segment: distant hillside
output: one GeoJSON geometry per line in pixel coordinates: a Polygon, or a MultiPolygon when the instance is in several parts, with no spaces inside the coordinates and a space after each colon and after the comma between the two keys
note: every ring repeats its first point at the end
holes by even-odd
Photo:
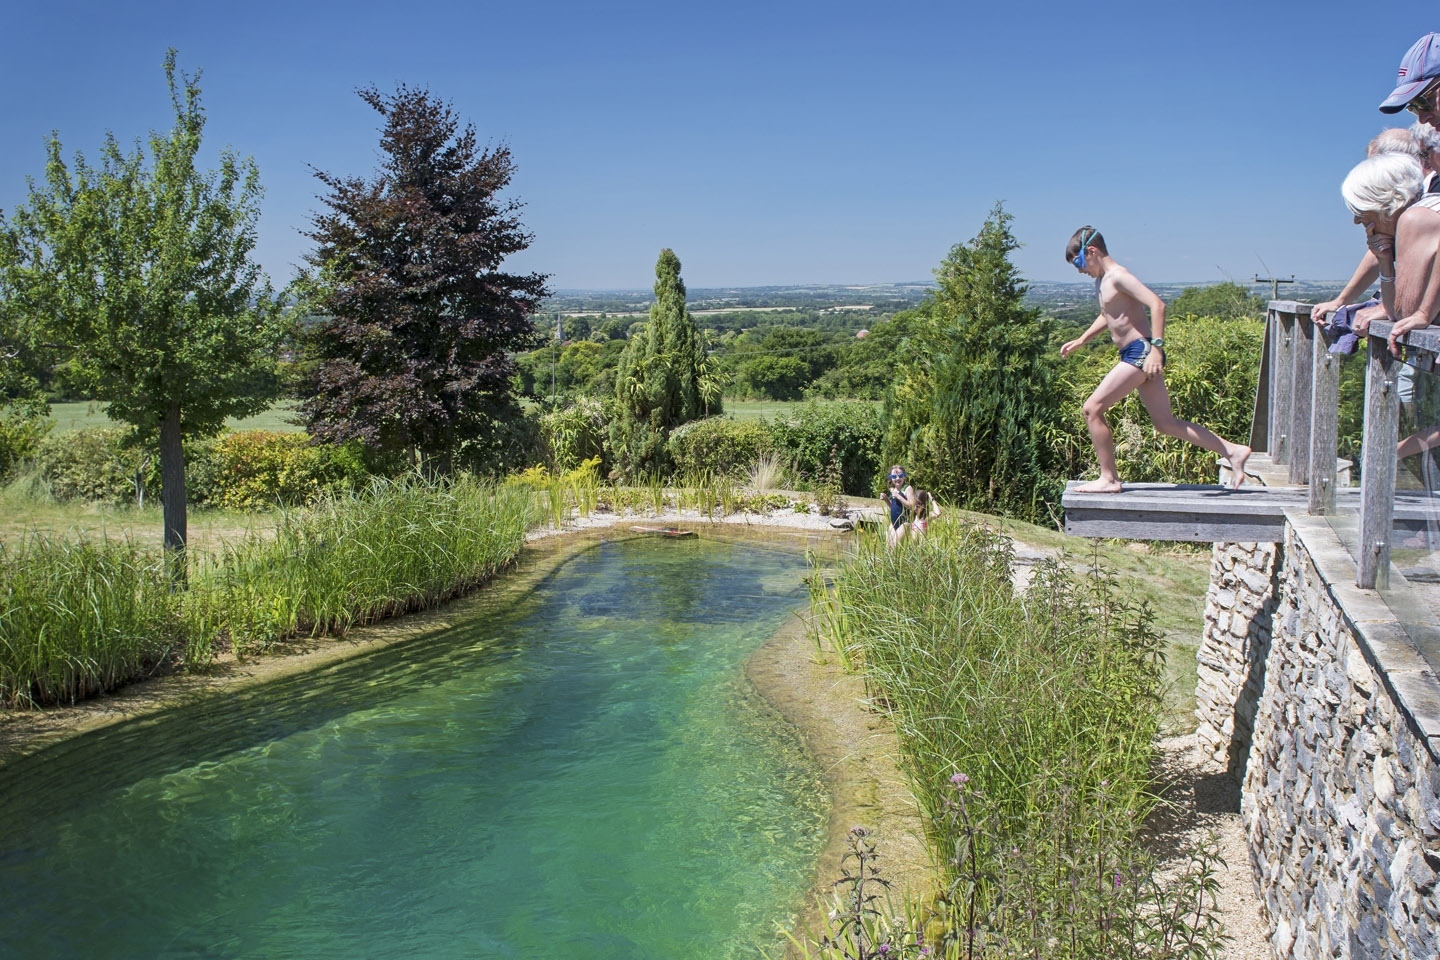
{"type": "MultiPolygon", "coordinates": [[[[690,310],[700,312],[791,309],[804,312],[851,310],[873,310],[878,317],[918,306],[935,285],[930,280],[898,283],[853,285],[810,285],[708,288],[691,287],[687,293],[690,310]]],[[[654,301],[650,289],[627,290],[561,290],[544,303],[542,312],[552,316],[558,311],[566,316],[643,315],[654,301]]],[[[1094,287],[1092,281],[1064,282],[1034,281],[1029,286],[1026,303],[1062,319],[1085,323],[1094,318],[1094,287]]],[[[1343,282],[1298,280],[1280,287],[1279,298],[1318,302],[1336,294],[1343,286],[1343,282]]],[[[1154,283],[1152,287],[1167,303],[1188,287],[1209,286],[1208,282],[1154,283]]],[[[1268,299],[1269,285],[1241,284],[1268,299]]]]}

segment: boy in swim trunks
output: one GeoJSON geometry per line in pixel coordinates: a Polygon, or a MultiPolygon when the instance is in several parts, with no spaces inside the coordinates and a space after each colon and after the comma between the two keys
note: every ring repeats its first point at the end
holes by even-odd
{"type": "Polygon", "coordinates": [[[1106,419],[1107,411],[1137,389],[1157,431],[1163,434],[1178,437],[1222,455],[1231,465],[1233,488],[1238,488],[1244,479],[1244,470],[1251,448],[1225,440],[1206,428],[1177,418],[1171,410],[1170,398],[1163,378],[1165,305],[1163,300],[1109,256],[1103,236],[1088,224],[1075,232],[1066,246],[1065,260],[1095,280],[1101,313],[1080,337],[1061,346],[1061,357],[1069,355],[1107,329],[1120,352],[1120,362],[1104,377],[1083,407],[1099,464],[1100,478],[1077,487],[1077,492],[1118,493],[1123,489],[1116,465],[1113,434],[1106,419]]]}

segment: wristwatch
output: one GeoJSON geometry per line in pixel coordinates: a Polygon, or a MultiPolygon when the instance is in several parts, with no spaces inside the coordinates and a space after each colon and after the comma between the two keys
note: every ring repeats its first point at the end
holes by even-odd
{"type": "Polygon", "coordinates": [[[1154,347],[1163,349],[1165,345],[1164,337],[1159,338],[1153,338],[1148,341],[1154,347]]]}

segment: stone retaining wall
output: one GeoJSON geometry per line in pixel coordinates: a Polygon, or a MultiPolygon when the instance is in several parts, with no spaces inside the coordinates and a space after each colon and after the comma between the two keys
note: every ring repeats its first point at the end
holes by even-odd
{"type": "Polygon", "coordinates": [[[1377,593],[1354,588],[1354,564],[1323,519],[1289,515],[1285,542],[1278,551],[1217,544],[1211,589],[1215,616],[1208,610],[1200,679],[1208,701],[1199,710],[1218,758],[1234,769],[1239,740],[1252,728],[1244,770],[1242,809],[1252,866],[1270,930],[1273,956],[1287,958],[1437,958],[1440,950],[1440,682],[1377,593]],[[1223,743],[1226,709],[1239,719],[1253,709],[1253,723],[1231,720],[1231,743],[1223,743]],[[1260,621],[1267,603],[1273,608],[1273,632],[1266,645],[1260,621]],[[1227,590],[1236,592],[1229,625],[1223,615],[1227,590]],[[1280,587],[1266,601],[1265,580],[1280,587]],[[1259,696],[1247,704],[1259,676],[1259,696]],[[1258,669],[1254,658],[1268,645],[1258,669]]]}
{"type": "Polygon", "coordinates": [[[1265,662],[1270,648],[1272,622],[1278,594],[1277,576],[1281,545],[1273,543],[1216,543],[1212,549],[1211,580],[1205,608],[1203,633],[1197,656],[1197,739],[1211,760],[1241,780],[1251,741],[1255,709],[1263,687],[1265,662]]]}

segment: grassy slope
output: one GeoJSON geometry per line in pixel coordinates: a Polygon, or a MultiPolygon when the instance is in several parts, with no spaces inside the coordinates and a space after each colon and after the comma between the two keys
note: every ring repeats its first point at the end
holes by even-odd
{"type": "MultiPolygon", "coordinates": [[[[92,401],[80,402],[55,403],[51,405],[50,420],[55,424],[54,433],[62,433],[92,427],[109,427],[117,425],[105,413],[106,404],[92,401]]],[[[230,428],[240,430],[265,430],[279,432],[299,432],[302,428],[288,421],[293,417],[294,401],[282,401],[264,412],[248,418],[226,421],[230,428]]]]}
{"type": "Polygon", "coordinates": [[[998,527],[1022,544],[1038,549],[1067,551],[1078,563],[1088,562],[1092,547],[1097,547],[1104,562],[1119,575],[1122,585],[1148,599],[1155,614],[1157,627],[1165,633],[1168,642],[1166,670],[1168,707],[1164,730],[1166,734],[1188,733],[1194,729],[1196,654],[1203,626],[1204,600],[1209,584],[1210,551],[1203,544],[1197,549],[1188,545],[1108,540],[1095,542],[1067,536],[1055,530],[1011,520],[970,513],[975,520],[998,527]]]}

